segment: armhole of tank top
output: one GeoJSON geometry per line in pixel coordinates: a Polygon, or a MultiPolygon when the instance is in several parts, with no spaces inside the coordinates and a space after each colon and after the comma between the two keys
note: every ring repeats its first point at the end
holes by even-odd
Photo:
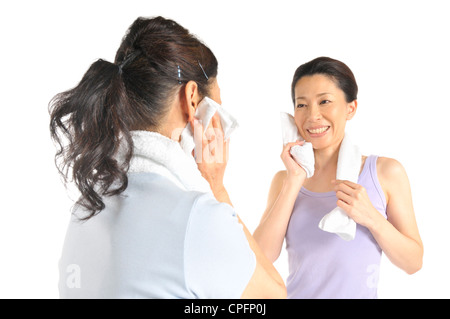
{"type": "Polygon", "coordinates": [[[371,155],[368,159],[370,158],[370,174],[372,181],[383,204],[384,209],[385,213],[387,208],[386,198],[384,192],[378,179],[377,165],[377,161],[379,156],[375,155],[371,155]]]}

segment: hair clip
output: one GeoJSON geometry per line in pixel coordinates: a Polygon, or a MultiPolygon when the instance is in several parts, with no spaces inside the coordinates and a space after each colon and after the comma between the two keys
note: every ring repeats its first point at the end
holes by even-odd
{"type": "Polygon", "coordinates": [[[122,68],[133,60],[143,52],[139,49],[137,49],[133,51],[126,56],[124,58],[120,64],[118,65],[121,71],[122,69],[122,68]]]}
{"type": "Polygon", "coordinates": [[[199,60],[198,63],[198,64],[203,72],[205,77],[206,77],[207,80],[209,80],[209,78],[206,73],[201,64],[199,60]]]}
{"type": "Polygon", "coordinates": [[[182,84],[181,77],[181,69],[179,65],[177,65],[178,73],[178,83],[181,84],[182,84]]]}

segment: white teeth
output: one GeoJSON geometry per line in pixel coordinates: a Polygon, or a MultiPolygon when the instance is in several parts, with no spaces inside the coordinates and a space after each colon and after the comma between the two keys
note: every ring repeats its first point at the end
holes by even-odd
{"type": "Polygon", "coordinates": [[[313,129],[309,129],[308,131],[313,134],[319,134],[324,132],[330,127],[321,127],[323,128],[313,129]]]}

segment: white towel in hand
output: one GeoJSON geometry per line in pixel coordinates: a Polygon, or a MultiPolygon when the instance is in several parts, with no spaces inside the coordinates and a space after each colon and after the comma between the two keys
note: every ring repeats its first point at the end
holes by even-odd
{"type": "MultiPolygon", "coordinates": [[[[239,126],[237,120],[219,104],[213,100],[207,97],[205,97],[199,104],[195,113],[195,117],[200,120],[203,126],[203,133],[205,133],[210,122],[214,114],[217,112],[219,113],[221,124],[224,134],[224,140],[228,139],[233,131],[239,126]]],[[[182,148],[188,155],[192,155],[192,152],[195,146],[193,133],[191,125],[188,123],[181,133],[181,137],[180,144],[182,148]]]]}
{"type": "MultiPolygon", "coordinates": [[[[290,153],[294,159],[306,172],[308,178],[314,175],[314,153],[313,148],[311,143],[306,142],[302,145],[295,145],[290,149],[290,153]]],[[[280,114],[282,134],[283,145],[294,142],[304,140],[299,133],[293,116],[288,113],[282,112],[280,114]]]]}
{"type": "MultiPolygon", "coordinates": [[[[336,180],[347,180],[357,184],[361,165],[361,153],[358,147],[352,143],[347,133],[346,133],[340,147],[338,158],[336,180]]],[[[356,231],[356,224],[345,212],[342,208],[337,207],[323,217],[319,223],[319,228],[325,231],[335,233],[345,240],[349,241],[354,239],[356,231]]]]}

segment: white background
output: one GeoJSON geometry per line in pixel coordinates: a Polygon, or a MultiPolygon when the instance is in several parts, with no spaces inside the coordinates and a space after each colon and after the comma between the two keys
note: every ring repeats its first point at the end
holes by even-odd
{"type": "MultiPolygon", "coordinates": [[[[405,167],[411,182],[417,220],[425,248],[423,269],[410,277],[395,267],[383,255],[379,288],[379,298],[449,298],[449,200],[448,140],[450,65],[448,1],[193,1],[76,1],[3,1],[0,5],[0,29],[1,139],[0,294],[0,298],[58,298],[57,286],[58,276],[57,265],[69,216],[70,202],[53,163],[54,147],[49,136],[48,102],[57,93],[75,86],[91,63],[100,57],[112,61],[126,29],[139,16],[161,15],[175,20],[197,35],[213,50],[219,61],[219,79],[223,104],[239,119],[241,126],[232,136],[230,161],[227,170],[226,185],[236,209],[251,232],[255,229],[265,208],[266,197],[273,175],[283,167],[280,159],[281,143],[279,111],[293,111],[290,99],[290,86],[293,73],[299,65],[318,56],[329,56],[343,61],[353,70],[360,88],[358,113],[347,126],[365,153],[397,158],[405,167]]],[[[287,277],[287,257],[285,252],[275,264],[283,277],[287,277]]]]}

